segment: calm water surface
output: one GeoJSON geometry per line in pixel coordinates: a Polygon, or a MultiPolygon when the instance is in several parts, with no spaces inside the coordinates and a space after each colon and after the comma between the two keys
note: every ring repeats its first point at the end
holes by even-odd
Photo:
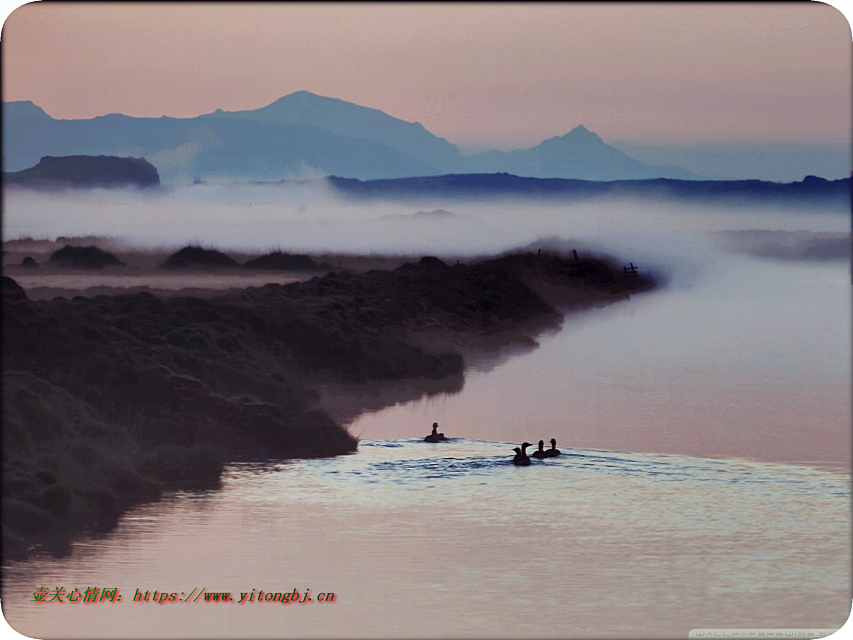
{"type": "Polygon", "coordinates": [[[362,442],[358,453],[333,459],[229,466],[220,490],[169,493],[161,502],[133,508],[113,534],[78,543],[69,559],[38,559],[7,569],[4,613],[20,632],[39,637],[174,637],[389,636],[684,637],[692,627],[840,627],[850,607],[849,484],[845,476],[802,466],[565,448],[561,457],[514,468],[509,444],[463,439],[437,445],[406,439],[362,442]],[[189,593],[204,587],[210,591],[336,592],[335,604],[221,603],[133,603],[134,589],[189,593]],[[125,601],[94,606],[31,603],[33,590],[40,587],[119,586],[125,601]]]}
{"type": "Polygon", "coordinates": [[[371,439],[415,436],[437,420],[445,433],[480,439],[535,442],[556,437],[558,444],[625,451],[675,453],[706,457],[735,457],[777,462],[796,462],[849,473],[851,454],[851,290],[849,265],[842,263],[791,263],[726,256],[689,279],[676,279],[670,287],[598,310],[568,316],[560,333],[539,337],[541,347],[516,358],[507,353],[473,362],[461,394],[435,396],[358,417],[351,426],[352,432],[371,439]]]}

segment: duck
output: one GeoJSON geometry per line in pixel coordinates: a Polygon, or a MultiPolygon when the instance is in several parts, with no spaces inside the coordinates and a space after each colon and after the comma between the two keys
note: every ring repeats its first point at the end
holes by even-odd
{"type": "Polygon", "coordinates": [[[545,451],[545,457],[555,457],[560,455],[561,451],[556,448],[556,439],[552,438],[550,441],[551,445],[551,448],[545,451]]]}
{"type": "Polygon", "coordinates": [[[438,423],[434,423],[432,427],[432,433],[424,438],[424,442],[431,442],[433,443],[445,441],[447,440],[446,436],[442,433],[438,433],[438,423]]]}
{"type": "Polygon", "coordinates": [[[544,449],[544,441],[540,440],[538,443],[538,450],[532,453],[532,457],[539,459],[549,457],[549,455],[544,449]]]}
{"type": "Polygon", "coordinates": [[[521,446],[521,448],[517,447],[513,449],[516,453],[512,461],[514,465],[519,466],[529,466],[531,463],[530,459],[526,452],[526,448],[531,445],[525,441],[521,446]]]}

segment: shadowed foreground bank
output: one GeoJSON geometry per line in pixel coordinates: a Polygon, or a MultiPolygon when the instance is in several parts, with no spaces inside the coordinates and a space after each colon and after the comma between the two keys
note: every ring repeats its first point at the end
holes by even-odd
{"type": "Polygon", "coordinates": [[[563,319],[548,302],[605,303],[652,285],[646,278],[625,278],[620,270],[600,260],[566,260],[550,255],[517,254],[472,265],[449,266],[432,257],[388,271],[340,272],[289,285],[270,284],[211,299],[184,297],[162,299],[146,293],[32,301],[6,277],[3,284],[3,561],[25,557],[37,544],[56,554],[67,553],[72,537],[81,530],[108,531],[129,505],[157,497],[161,485],[217,483],[223,463],[233,459],[331,456],[355,451],[358,440],[326,414],[315,385],[331,382],[348,385],[406,380],[430,382],[459,377],[463,367],[463,353],[512,341],[531,342],[531,336],[563,319]]]}

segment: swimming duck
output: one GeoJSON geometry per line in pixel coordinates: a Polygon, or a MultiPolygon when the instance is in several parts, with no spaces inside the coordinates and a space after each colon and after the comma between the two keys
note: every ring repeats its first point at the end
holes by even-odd
{"type": "Polygon", "coordinates": [[[556,439],[552,438],[550,441],[552,447],[545,452],[546,457],[552,457],[559,456],[562,452],[556,448],[556,439]]]}
{"type": "Polygon", "coordinates": [[[526,452],[526,448],[531,444],[526,442],[522,444],[521,448],[515,447],[513,450],[517,453],[513,459],[513,464],[517,466],[529,466],[531,463],[530,459],[526,452]]]}
{"type": "Polygon", "coordinates": [[[443,433],[438,433],[438,423],[434,423],[432,427],[432,433],[424,438],[424,442],[440,442],[448,440],[443,433]]]}
{"type": "Polygon", "coordinates": [[[532,453],[532,457],[540,459],[545,458],[550,456],[550,454],[544,450],[544,441],[540,440],[538,443],[538,450],[532,453]]]}

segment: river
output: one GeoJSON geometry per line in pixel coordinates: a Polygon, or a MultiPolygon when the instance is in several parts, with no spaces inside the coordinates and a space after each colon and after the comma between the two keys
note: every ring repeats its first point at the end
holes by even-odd
{"type": "MultiPolygon", "coordinates": [[[[219,489],[168,491],[159,502],[140,505],[127,512],[113,532],[76,541],[69,558],[39,557],[4,568],[3,611],[19,632],[36,637],[685,637],[692,628],[838,628],[847,620],[850,604],[851,265],[842,261],[782,261],[721,252],[693,254],[690,239],[665,256],[632,252],[641,267],[656,259],[671,274],[667,287],[603,308],[570,313],[560,331],[537,337],[540,346],[520,352],[495,352],[470,361],[461,392],[434,394],[361,414],[349,426],[363,439],[356,454],[332,459],[229,464],[219,489]],[[37,588],[118,587],[123,601],[89,604],[32,602],[37,588]],[[522,468],[510,464],[513,445],[555,438],[564,455],[522,468]],[[334,603],[236,602],[259,591],[282,593],[296,590],[302,595],[335,592],[334,603]],[[206,592],[233,592],[233,602],[181,601],[204,588],[206,592]],[[175,602],[132,602],[136,591],[176,593],[175,602]],[[430,445],[420,440],[435,420],[452,441],[430,445]]],[[[813,230],[850,227],[836,219],[813,230]]],[[[790,221],[791,228],[809,228],[805,217],[790,221]]]]}

